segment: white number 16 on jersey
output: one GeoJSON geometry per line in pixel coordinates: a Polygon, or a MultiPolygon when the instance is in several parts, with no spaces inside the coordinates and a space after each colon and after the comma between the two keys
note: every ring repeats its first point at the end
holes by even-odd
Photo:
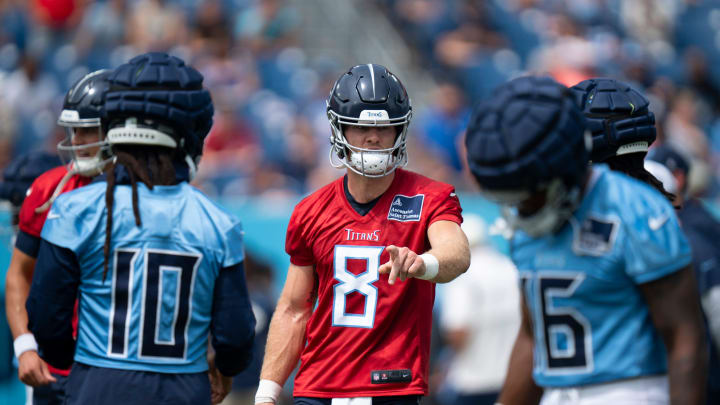
{"type": "Polygon", "coordinates": [[[369,328],[373,328],[378,296],[377,288],[373,284],[379,277],[380,256],[385,247],[379,246],[356,246],[336,245],[334,253],[334,276],[340,283],[334,286],[332,325],[335,326],[369,328]],[[365,301],[363,314],[346,314],[346,297],[355,290],[365,297],[365,301]],[[362,260],[366,262],[365,272],[355,275],[347,269],[348,259],[362,260]]]}

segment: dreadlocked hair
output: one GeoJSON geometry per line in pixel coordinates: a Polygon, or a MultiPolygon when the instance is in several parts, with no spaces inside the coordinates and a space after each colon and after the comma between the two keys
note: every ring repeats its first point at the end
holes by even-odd
{"type": "Polygon", "coordinates": [[[619,171],[644,182],[655,188],[671,202],[676,201],[676,196],[664,189],[662,182],[644,168],[644,158],[646,154],[645,152],[636,152],[638,153],[633,153],[610,157],[603,163],[607,163],[612,170],[619,171]]]}
{"type": "Polygon", "coordinates": [[[173,161],[176,153],[176,149],[154,146],[124,145],[114,145],[113,150],[117,160],[104,170],[107,178],[106,200],[107,214],[106,232],[104,250],[103,284],[107,276],[110,251],[110,245],[112,233],[114,197],[114,190],[116,182],[115,168],[117,164],[123,165],[126,169],[130,178],[132,190],[132,198],[133,212],[136,226],[141,226],[137,185],[138,181],[143,182],[151,191],[155,185],[172,185],[177,183],[173,161]]]}

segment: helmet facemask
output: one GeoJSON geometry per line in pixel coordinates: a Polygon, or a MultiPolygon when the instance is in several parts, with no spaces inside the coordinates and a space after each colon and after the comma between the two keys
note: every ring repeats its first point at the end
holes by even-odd
{"type": "Polygon", "coordinates": [[[100,174],[108,163],[112,161],[109,144],[103,133],[99,118],[83,119],[74,119],[69,118],[74,111],[64,110],[57,123],[65,129],[66,138],[57,144],[57,149],[63,163],[67,165],[70,172],[83,176],[90,177],[100,174]],[[88,138],[97,140],[95,141],[85,142],[88,138]]]}
{"type": "Polygon", "coordinates": [[[570,184],[557,177],[548,184],[534,192],[527,191],[507,192],[496,192],[482,191],[483,196],[499,204],[501,208],[501,213],[511,230],[520,229],[532,237],[541,237],[558,231],[566,223],[581,201],[582,187],[578,184],[570,184]],[[544,202],[541,207],[528,214],[523,214],[519,207],[523,203],[540,192],[544,194],[544,202]]]}
{"type": "Polygon", "coordinates": [[[408,162],[407,148],[406,144],[408,127],[412,114],[411,110],[402,117],[390,119],[385,110],[363,110],[358,118],[342,116],[328,108],[328,117],[331,127],[330,141],[332,146],[330,150],[330,162],[333,167],[340,168],[344,166],[356,173],[366,177],[377,178],[386,176],[399,167],[404,167],[408,162]],[[371,149],[354,146],[350,144],[344,134],[343,129],[345,125],[368,127],[401,127],[397,133],[394,144],[391,148],[381,149],[371,149]]]}

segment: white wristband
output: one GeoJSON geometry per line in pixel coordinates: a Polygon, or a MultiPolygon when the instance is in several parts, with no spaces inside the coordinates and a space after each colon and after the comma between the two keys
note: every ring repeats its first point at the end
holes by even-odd
{"type": "Polygon", "coordinates": [[[38,345],[32,333],[26,333],[19,336],[14,340],[13,345],[14,349],[15,357],[19,359],[22,354],[27,351],[38,351],[38,345]]]}
{"type": "Polygon", "coordinates": [[[255,404],[270,403],[276,404],[279,396],[279,395],[282,390],[282,386],[271,380],[263,379],[259,381],[258,389],[255,396],[255,404]]]}
{"type": "Polygon", "coordinates": [[[438,274],[439,270],[439,263],[437,258],[433,254],[425,253],[419,256],[423,259],[426,268],[425,273],[421,276],[415,277],[424,280],[430,280],[434,278],[438,274]]]}

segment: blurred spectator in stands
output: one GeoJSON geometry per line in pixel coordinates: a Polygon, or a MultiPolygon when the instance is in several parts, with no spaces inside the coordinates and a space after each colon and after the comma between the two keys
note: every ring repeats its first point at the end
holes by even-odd
{"type": "Polygon", "coordinates": [[[35,21],[54,30],[60,30],[69,28],[75,26],[80,21],[84,7],[87,1],[79,0],[32,0],[30,3],[30,8],[35,21]]]}
{"type": "Polygon", "coordinates": [[[712,76],[708,63],[707,55],[698,47],[690,47],[683,53],[683,60],[685,67],[685,74],[689,84],[696,93],[700,96],[700,100],[708,104],[709,111],[702,118],[706,120],[710,118],[709,114],[719,115],[720,111],[720,88],[715,80],[712,76]]]}
{"type": "Polygon", "coordinates": [[[175,46],[187,43],[187,29],[188,25],[182,10],[177,6],[177,2],[162,0],[139,0],[133,3],[127,23],[126,36],[128,42],[137,52],[150,51],[167,51],[175,46]]]}
{"type": "MultiPolygon", "coordinates": [[[[307,118],[299,114],[294,117],[292,128],[288,135],[286,142],[286,159],[283,168],[285,174],[301,184],[305,184],[310,173],[318,163],[320,161],[324,162],[324,156],[320,156],[318,152],[323,149],[318,145],[317,139],[314,135],[312,126],[307,118]]],[[[306,191],[303,187],[298,193],[305,193],[306,191]]]]}
{"type": "Polygon", "coordinates": [[[224,9],[220,0],[209,0],[204,2],[198,7],[194,18],[192,22],[192,28],[191,37],[194,42],[198,42],[200,46],[193,47],[197,51],[202,51],[202,46],[211,47],[211,53],[216,54],[226,53],[231,49],[230,45],[231,29],[229,16],[224,9]]]}
{"type": "Polygon", "coordinates": [[[698,119],[697,110],[698,95],[689,88],[682,88],[674,95],[666,123],[666,136],[668,141],[684,148],[683,152],[691,154],[693,157],[704,160],[708,158],[708,146],[707,139],[703,131],[696,124],[698,119]]]}
{"type": "Polygon", "coordinates": [[[235,195],[242,195],[248,192],[246,182],[253,172],[257,170],[261,162],[262,154],[255,134],[252,130],[234,111],[230,103],[221,101],[216,103],[218,107],[215,113],[213,127],[205,142],[204,152],[195,183],[212,196],[235,195]]]}
{"type": "Polygon", "coordinates": [[[94,2],[89,5],[74,38],[74,44],[81,58],[87,58],[90,66],[90,70],[98,69],[102,66],[106,66],[113,49],[124,41],[126,33],[126,22],[128,18],[128,6],[126,0],[109,0],[94,2]]]}
{"type": "MultiPolygon", "coordinates": [[[[457,27],[460,16],[452,12],[456,2],[450,2],[431,0],[397,0],[387,12],[391,12],[396,22],[404,33],[408,41],[416,45],[414,49],[419,53],[418,58],[421,62],[430,64],[434,61],[433,54],[434,43],[440,35],[457,27]]],[[[379,2],[381,7],[388,3],[379,2]]]]}
{"type": "Polygon", "coordinates": [[[20,59],[20,64],[17,69],[0,80],[0,86],[2,90],[0,97],[5,105],[11,107],[17,117],[17,128],[19,135],[15,139],[14,147],[14,155],[27,152],[46,141],[55,129],[55,123],[57,115],[52,112],[57,106],[59,91],[58,85],[51,75],[43,71],[36,56],[26,52],[20,59]]]}
{"type": "MultiPolygon", "coordinates": [[[[14,111],[7,103],[7,101],[0,97],[0,169],[5,168],[15,155],[14,150],[16,118],[14,111]]],[[[0,89],[2,86],[3,80],[0,78],[0,89]]]]}
{"type": "Polygon", "coordinates": [[[672,38],[674,33],[674,23],[677,17],[678,10],[681,6],[680,2],[676,0],[637,0],[628,2],[618,2],[619,7],[618,14],[626,34],[652,50],[661,47],[670,47],[669,42],[672,38]]]}
{"type": "Polygon", "coordinates": [[[295,7],[280,0],[255,0],[255,4],[246,8],[239,13],[235,22],[234,29],[236,38],[241,41],[242,45],[259,54],[276,52],[283,48],[296,44],[298,38],[296,34],[300,24],[299,14],[295,7]]]}
{"type": "Polygon", "coordinates": [[[485,97],[495,87],[495,83],[500,82],[508,77],[502,74],[507,72],[499,72],[492,57],[495,51],[506,45],[504,37],[486,26],[464,21],[458,28],[443,34],[435,41],[434,53],[435,57],[450,73],[451,77],[461,80],[462,84],[472,97],[485,97]]]}
{"type": "Polygon", "coordinates": [[[478,215],[466,214],[462,227],[468,237],[471,248],[471,265],[467,272],[456,281],[442,286],[441,324],[446,340],[455,353],[450,365],[445,383],[454,394],[448,405],[493,405],[505,378],[513,343],[520,324],[520,301],[517,270],[509,259],[491,246],[487,234],[487,226],[478,215]]]}
{"type": "Polygon", "coordinates": [[[664,127],[664,134],[667,142],[682,152],[690,160],[694,170],[689,176],[687,183],[688,194],[696,196],[703,192],[709,185],[711,173],[710,165],[712,148],[710,148],[709,140],[704,131],[698,124],[699,105],[698,96],[691,88],[682,87],[674,94],[670,101],[670,107],[664,127]]]}
{"type": "Polygon", "coordinates": [[[460,88],[452,83],[447,82],[439,84],[431,96],[432,104],[424,110],[418,113],[419,117],[419,122],[416,128],[423,143],[447,165],[459,173],[462,169],[461,157],[458,150],[463,131],[467,127],[470,111],[469,106],[460,88]]]}
{"type": "Polygon", "coordinates": [[[701,298],[704,316],[709,333],[710,357],[708,372],[708,405],[715,404],[720,397],[720,344],[720,251],[717,246],[720,241],[720,223],[705,207],[702,201],[687,195],[689,173],[691,169],[689,161],[678,151],[667,145],[661,145],[650,150],[646,162],[646,167],[650,171],[654,170],[660,174],[656,177],[661,180],[668,190],[676,195],[677,201],[682,207],[678,212],[678,218],[692,248],[692,259],[701,298]],[[671,177],[669,181],[663,178],[662,169],[671,177]],[[659,167],[647,166],[655,162],[659,167]]]}

